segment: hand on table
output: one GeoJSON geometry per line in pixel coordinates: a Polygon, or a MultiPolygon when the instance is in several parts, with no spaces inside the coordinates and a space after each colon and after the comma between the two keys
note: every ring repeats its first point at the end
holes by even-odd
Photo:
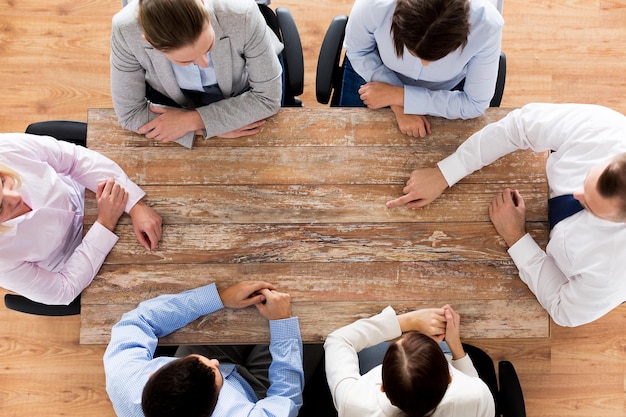
{"type": "Polygon", "coordinates": [[[223,138],[236,138],[240,137],[249,136],[256,134],[260,131],[260,127],[265,124],[265,120],[260,120],[250,124],[226,133],[217,136],[223,138]]]}
{"type": "Polygon", "coordinates": [[[399,129],[402,133],[412,137],[424,137],[432,133],[430,123],[425,115],[409,114],[404,114],[404,106],[393,106],[392,104],[391,108],[394,113],[395,114],[399,129]]]}
{"type": "Polygon", "coordinates": [[[143,134],[147,138],[162,142],[171,142],[183,136],[189,132],[193,131],[194,133],[204,128],[204,124],[198,112],[194,110],[183,110],[175,108],[159,106],[150,106],[150,111],[159,115],[157,117],[144,125],[138,131],[139,134],[143,134]]]}
{"type": "Polygon", "coordinates": [[[403,190],[404,196],[397,198],[386,203],[387,208],[391,208],[407,204],[407,208],[417,208],[425,206],[435,200],[448,186],[447,182],[438,167],[432,168],[417,169],[413,171],[403,190]]]}
{"type": "Polygon", "coordinates": [[[140,244],[147,250],[152,250],[156,248],[162,236],[162,219],[160,215],[155,212],[152,208],[146,205],[143,201],[138,201],[129,212],[132,222],[134,231],[140,244]]]}
{"type": "Polygon", "coordinates": [[[525,204],[523,199],[518,191],[507,188],[501,193],[495,196],[489,207],[489,216],[499,235],[505,240],[506,244],[510,247],[514,244],[526,234],[525,223],[525,204]]]}

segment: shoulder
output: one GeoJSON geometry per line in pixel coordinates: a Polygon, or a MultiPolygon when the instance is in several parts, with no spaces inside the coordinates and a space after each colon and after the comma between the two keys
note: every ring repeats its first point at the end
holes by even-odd
{"type": "Polygon", "coordinates": [[[218,20],[223,16],[245,16],[252,12],[258,12],[258,5],[254,2],[243,0],[205,0],[205,6],[209,12],[215,15],[218,20]]]}
{"type": "Polygon", "coordinates": [[[112,23],[113,27],[125,27],[133,25],[138,25],[137,17],[138,11],[138,1],[132,1],[113,16],[112,23]]]}
{"type": "Polygon", "coordinates": [[[386,16],[391,16],[395,8],[396,2],[395,0],[356,0],[350,13],[350,19],[359,16],[371,16],[375,18],[382,18],[386,16]]]}
{"type": "Polygon", "coordinates": [[[504,24],[503,18],[499,12],[490,0],[470,0],[470,15],[469,19],[471,27],[471,31],[482,30],[480,31],[500,32],[504,24]]]}
{"type": "Polygon", "coordinates": [[[495,406],[493,397],[488,387],[480,378],[472,377],[450,367],[452,374],[452,381],[447,390],[433,417],[436,417],[453,414],[451,410],[457,410],[470,409],[479,411],[478,415],[493,415],[495,412],[495,406]]]}

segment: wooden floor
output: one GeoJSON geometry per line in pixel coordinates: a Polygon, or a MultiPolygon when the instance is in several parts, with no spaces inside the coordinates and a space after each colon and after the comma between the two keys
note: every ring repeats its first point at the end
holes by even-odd
{"type": "MultiPolygon", "coordinates": [[[[1,0],[0,5],[0,66],[3,107],[0,111],[0,131],[23,131],[29,122],[58,118],[86,120],[88,107],[111,107],[108,71],[108,41],[111,17],[120,6],[118,0],[50,0],[46,2],[31,0],[1,0]]],[[[626,58],[626,0],[506,0],[504,6],[505,25],[503,47],[508,59],[508,77],[502,106],[518,106],[533,101],[602,103],[626,114],[626,58]]],[[[552,325],[550,340],[488,340],[476,342],[495,358],[511,360],[519,371],[529,416],[581,416],[624,417],[626,402],[626,306],[622,306],[596,322],[573,330],[552,325]]],[[[79,317],[57,318],[32,317],[0,309],[0,415],[22,417],[37,415],[56,416],[114,416],[106,394],[101,360],[104,346],[78,346],[79,317]]],[[[333,15],[350,12],[351,0],[273,0],[273,6],[289,6],[299,27],[305,50],[305,93],[302,98],[306,107],[315,107],[314,85],[316,57],[325,30],[333,15]]]]}

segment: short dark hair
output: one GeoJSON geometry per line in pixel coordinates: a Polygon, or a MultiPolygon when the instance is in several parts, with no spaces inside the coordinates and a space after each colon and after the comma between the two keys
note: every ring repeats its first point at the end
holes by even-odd
{"type": "Polygon", "coordinates": [[[199,0],[139,0],[139,6],[138,19],[147,41],[156,49],[165,52],[181,48],[195,43],[210,22],[209,14],[199,0]]]}
{"type": "Polygon", "coordinates": [[[435,61],[444,57],[458,48],[466,45],[469,32],[469,0],[396,0],[396,6],[392,17],[391,32],[396,54],[401,59],[405,47],[414,55],[426,61],[435,61]]]}
{"type": "Polygon", "coordinates": [[[173,361],[162,367],[150,377],[143,390],[142,397],[142,407],[145,417],[209,417],[213,412],[218,398],[219,390],[216,384],[216,376],[214,370],[201,361],[198,356],[190,355],[173,361]]]}
{"type": "Polygon", "coordinates": [[[614,158],[612,160],[603,171],[598,178],[597,189],[601,196],[608,199],[618,198],[621,203],[620,206],[620,212],[619,214],[622,219],[626,219],[626,153],[622,153],[614,158]]]}
{"type": "Polygon", "coordinates": [[[447,389],[450,379],[448,363],[439,345],[431,338],[418,332],[407,332],[403,338],[391,344],[384,357],[382,364],[382,377],[383,387],[390,402],[411,417],[422,417],[436,408],[441,401],[447,389]]]}

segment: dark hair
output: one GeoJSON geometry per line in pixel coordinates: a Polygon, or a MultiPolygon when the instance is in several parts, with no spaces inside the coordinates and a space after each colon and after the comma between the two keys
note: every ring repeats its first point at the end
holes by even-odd
{"type": "Polygon", "coordinates": [[[155,49],[162,51],[168,51],[194,44],[210,22],[208,13],[199,0],[139,0],[139,6],[138,19],[147,40],[155,49]]]}
{"type": "Polygon", "coordinates": [[[469,29],[469,5],[468,0],[396,0],[396,4],[392,19],[391,32],[396,54],[401,59],[405,47],[414,55],[426,61],[437,61],[462,46],[466,46],[469,29]]]}
{"type": "Polygon", "coordinates": [[[400,409],[410,417],[421,417],[434,410],[441,401],[448,387],[450,375],[447,361],[441,349],[433,339],[418,332],[408,332],[399,340],[391,344],[384,357],[382,364],[382,377],[383,387],[387,396],[392,404],[400,409]]]}
{"type": "Polygon", "coordinates": [[[162,367],[150,377],[143,390],[142,397],[142,409],[146,417],[208,417],[212,414],[217,402],[219,390],[216,384],[216,377],[213,369],[202,362],[199,357],[191,355],[173,361],[162,367]]]}
{"type": "Polygon", "coordinates": [[[603,171],[598,178],[597,189],[601,196],[608,199],[618,198],[621,201],[619,214],[621,218],[626,219],[626,153],[622,153],[614,158],[603,171]]]}

